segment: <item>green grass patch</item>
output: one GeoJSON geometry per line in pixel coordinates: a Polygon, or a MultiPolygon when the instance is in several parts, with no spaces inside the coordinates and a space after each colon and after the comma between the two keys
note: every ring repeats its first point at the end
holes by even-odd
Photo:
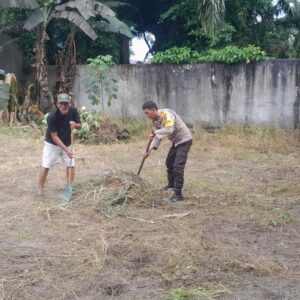
{"type": "Polygon", "coordinates": [[[18,243],[19,241],[19,243],[28,239],[32,238],[34,236],[34,232],[30,230],[27,230],[19,232],[16,234],[16,239],[18,243]]]}
{"type": "Polygon", "coordinates": [[[179,288],[171,290],[167,299],[170,300],[183,300],[187,299],[192,300],[192,299],[203,300],[210,300],[214,299],[212,295],[206,290],[201,288],[193,288],[189,289],[185,288],[179,288]]]}

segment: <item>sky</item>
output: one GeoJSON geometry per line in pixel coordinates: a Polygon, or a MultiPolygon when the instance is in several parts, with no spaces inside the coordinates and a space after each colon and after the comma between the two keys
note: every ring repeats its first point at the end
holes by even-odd
{"type": "Polygon", "coordinates": [[[131,44],[132,42],[131,50],[132,50],[134,54],[130,56],[130,59],[133,61],[143,61],[147,52],[148,52],[148,48],[143,38],[136,38],[136,37],[132,39],[131,44]]]}

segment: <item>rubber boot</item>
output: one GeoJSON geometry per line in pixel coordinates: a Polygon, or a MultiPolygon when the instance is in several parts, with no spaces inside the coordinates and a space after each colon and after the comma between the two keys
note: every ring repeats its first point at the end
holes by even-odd
{"type": "Polygon", "coordinates": [[[163,186],[165,187],[161,188],[161,191],[173,191],[174,189],[175,188],[169,185],[166,185],[168,186],[163,186]]]}
{"type": "Polygon", "coordinates": [[[184,199],[182,194],[182,190],[180,189],[174,189],[174,194],[170,199],[171,202],[183,201],[184,199]]]}

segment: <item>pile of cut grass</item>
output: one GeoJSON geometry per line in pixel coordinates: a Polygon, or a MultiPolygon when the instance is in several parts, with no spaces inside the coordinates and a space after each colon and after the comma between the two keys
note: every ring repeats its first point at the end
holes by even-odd
{"type": "Polygon", "coordinates": [[[150,208],[163,204],[163,195],[152,185],[137,175],[131,172],[117,172],[115,171],[105,175],[79,184],[74,187],[74,206],[91,206],[103,213],[110,215],[129,205],[137,207],[150,208]]]}

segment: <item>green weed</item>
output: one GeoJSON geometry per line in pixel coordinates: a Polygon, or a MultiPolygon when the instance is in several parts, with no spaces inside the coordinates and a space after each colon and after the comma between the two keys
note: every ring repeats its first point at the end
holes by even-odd
{"type": "Polygon", "coordinates": [[[181,300],[188,299],[207,300],[212,300],[213,298],[211,294],[207,291],[204,289],[200,288],[186,289],[182,288],[179,288],[171,290],[169,295],[168,300],[181,300]]]}

